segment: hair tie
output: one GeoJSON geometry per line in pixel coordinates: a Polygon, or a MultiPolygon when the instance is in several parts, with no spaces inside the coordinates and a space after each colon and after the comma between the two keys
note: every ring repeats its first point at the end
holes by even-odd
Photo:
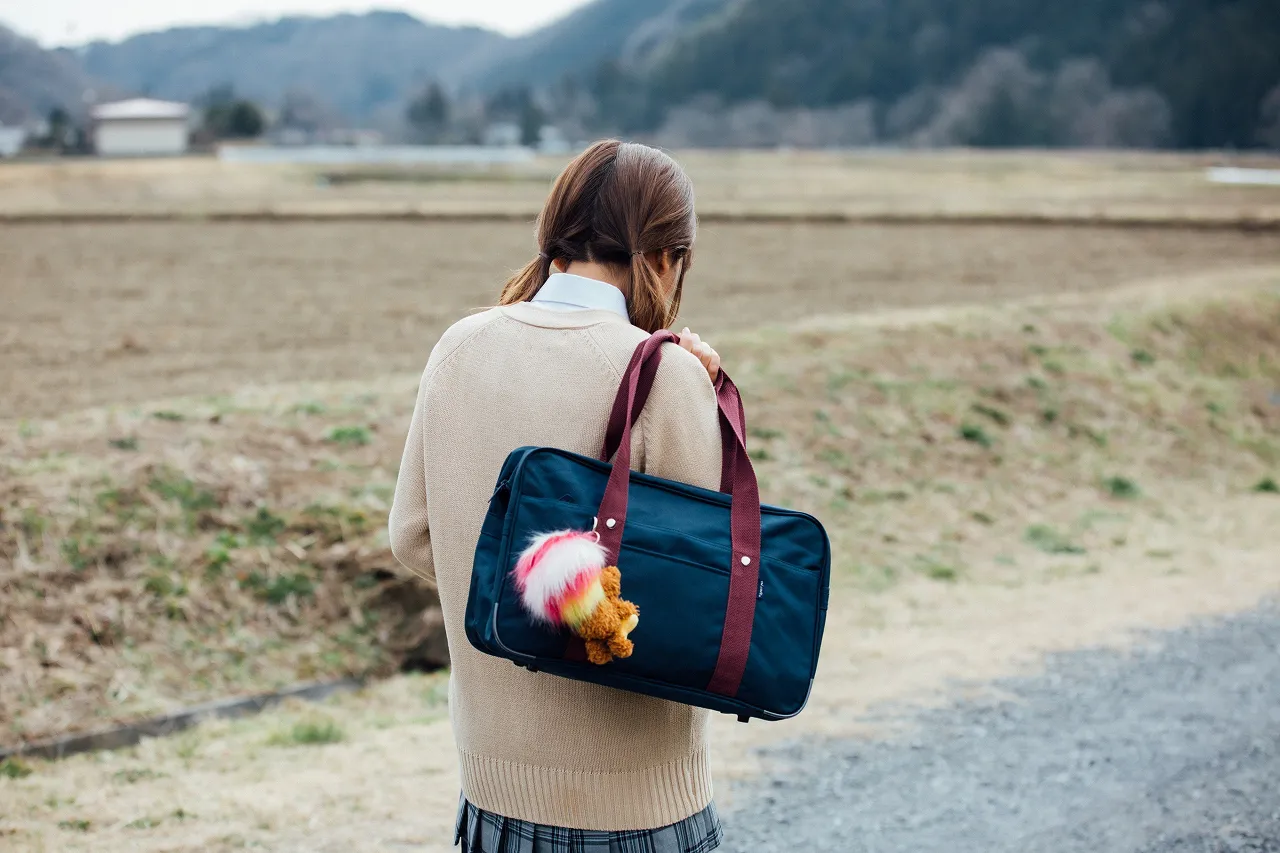
{"type": "Polygon", "coordinates": [[[545,252],[539,252],[538,257],[545,260],[552,260],[549,254],[545,252]]]}
{"type": "Polygon", "coordinates": [[[645,253],[642,251],[635,251],[632,253],[632,257],[640,255],[642,255],[645,253]]]}

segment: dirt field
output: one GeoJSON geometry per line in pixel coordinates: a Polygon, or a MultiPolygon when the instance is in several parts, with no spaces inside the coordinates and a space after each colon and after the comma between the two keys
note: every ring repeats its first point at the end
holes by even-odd
{"type": "MultiPolygon", "coordinates": [[[[1120,152],[1016,152],[998,151],[912,152],[692,152],[675,153],[696,183],[700,213],[712,217],[747,215],[802,216],[1048,216],[1081,219],[1231,220],[1280,221],[1280,199],[1268,188],[1212,184],[1204,173],[1211,166],[1280,167],[1280,158],[1259,154],[1139,154],[1120,152]]],[[[0,221],[5,217],[99,215],[116,217],[163,214],[187,216],[273,212],[323,216],[406,214],[484,214],[533,218],[564,158],[543,158],[495,167],[246,165],[201,158],[111,162],[91,158],[71,161],[0,164],[0,221]]]]}
{"type": "MultiPolygon", "coordinates": [[[[508,272],[533,255],[531,227],[507,223],[179,223],[5,225],[0,233],[0,419],[42,417],[82,407],[229,393],[241,384],[358,379],[420,369],[440,331],[463,313],[491,303],[508,272]]],[[[1111,289],[1138,281],[1280,263],[1280,240],[1273,234],[1149,228],[716,224],[703,227],[694,271],[689,280],[684,321],[710,336],[766,324],[785,324],[808,317],[892,308],[948,305],[1111,289]]]]}

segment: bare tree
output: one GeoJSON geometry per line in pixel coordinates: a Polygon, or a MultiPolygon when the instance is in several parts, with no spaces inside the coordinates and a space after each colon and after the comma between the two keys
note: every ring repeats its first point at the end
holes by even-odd
{"type": "Polygon", "coordinates": [[[901,142],[910,142],[918,132],[929,124],[937,113],[944,93],[935,86],[921,86],[895,102],[888,110],[885,120],[884,133],[887,138],[901,142]]]}
{"type": "Polygon", "coordinates": [[[993,48],[981,55],[957,86],[941,98],[939,111],[931,122],[915,134],[912,142],[930,146],[953,145],[1033,145],[1047,143],[1046,120],[1042,104],[1043,76],[1032,70],[1021,52],[1010,48],[993,48]]]}
{"type": "Polygon", "coordinates": [[[1163,96],[1151,89],[1113,89],[1109,75],[1102,63],[1094,58],[1068,60],[1060,67],[1051,87],[1049,109],[1054,128],[1054,142],[1083,147],[1117,147],[1148,148],[1166,145],[1171,137],[1172,116],[1170,108],[1163,96]]]}
{"type": "Polygon", "coordinates": [[[298,89],[291,89],[285,93],[281,103],[277,123],[280,127],[291,130],[301,131],[307,134],[314,134],[335,128],[340,124],[341,120],[335,111],[310,91],[298,89]]]}
{"type": "Polygon", "coordinates": [[[787,146],[805,148],[852,147],[873,144],[877,139],[874,106],[870,100],[828,108],[802,108],[780,109],[762,101],[753,101],[726,107],[716,99],[704,97],[669,111],[666,121],[656,135],[656,142],[671,147],[770,147],[787,146]]]}

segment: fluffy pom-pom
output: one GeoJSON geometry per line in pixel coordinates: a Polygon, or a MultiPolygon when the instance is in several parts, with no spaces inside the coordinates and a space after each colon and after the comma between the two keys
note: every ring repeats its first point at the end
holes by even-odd
{"type": "Polygon", "coordinates": [[[524,607],[536,621],[555,626],[567,624],[572,627],[587,619],[604,598],[600,577],[607,560],[607,555],[594,533],[566,530],[535,536],[518,560],[513,574],[524,607]]]}

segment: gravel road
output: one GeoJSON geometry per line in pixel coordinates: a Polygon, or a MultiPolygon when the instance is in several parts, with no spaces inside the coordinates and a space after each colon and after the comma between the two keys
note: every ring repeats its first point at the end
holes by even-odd
{"type": "Polygon", "coordinates": [[[769,778],[735,790],[735,809],[725,816],[727,851],[878,851],[921,853],[1031,853],[1280,853],[1280,606],[1270,605],[1254,612],[1160,634],[1126,652],[1082,651],[1051,657],[1043,674],[997,683],[998,697],[908,715],[908,726],[885,741],[800,742],[766,752],[769,778]]]}

